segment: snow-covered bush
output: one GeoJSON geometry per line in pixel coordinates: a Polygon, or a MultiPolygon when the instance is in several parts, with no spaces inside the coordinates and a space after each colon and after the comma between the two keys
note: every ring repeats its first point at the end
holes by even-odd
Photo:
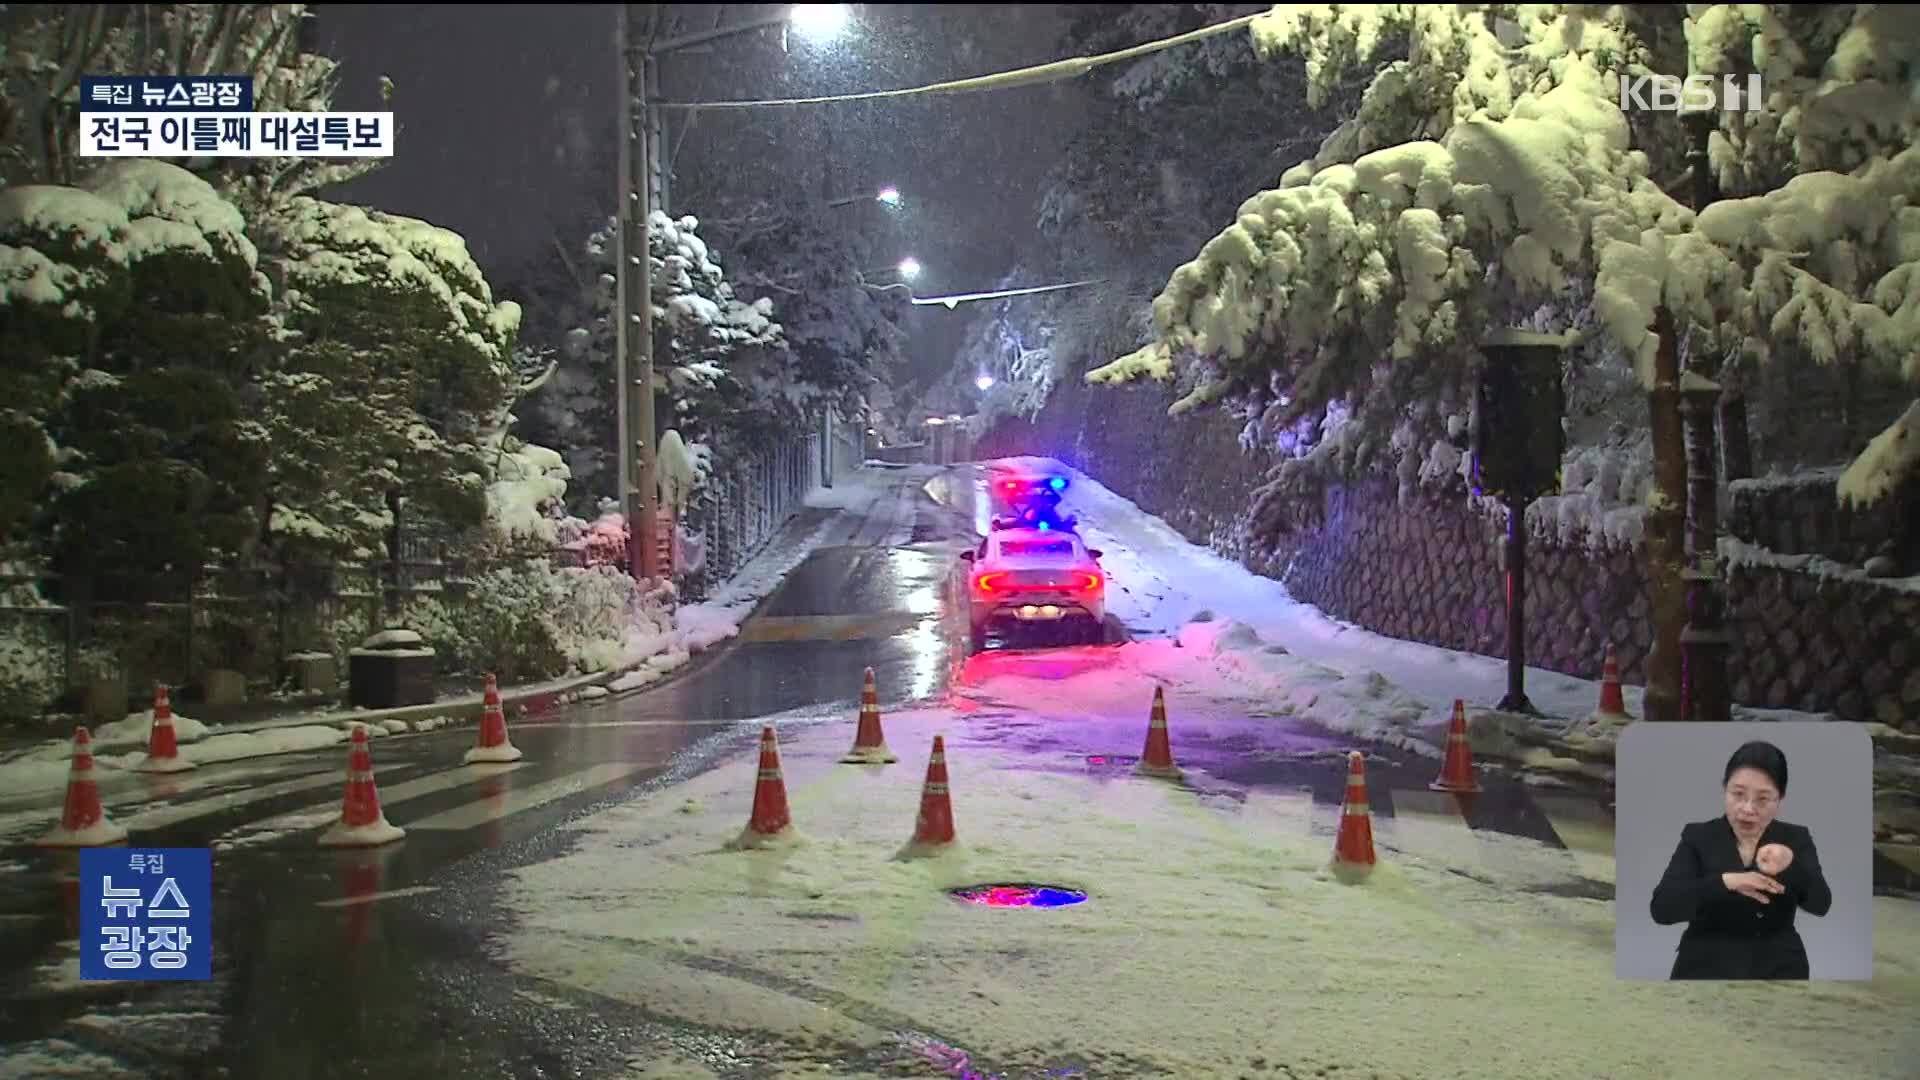
{"type": "Polygon", "coordinates": [[[9,613],[5,622],[0,623],[0,721],[17,720],[37,716],[61,695],[64,663],[63,622],[46,618],[24,617],[17,613],[9,613]]]}
{"type": "Polygon", "coordinates": [[[558,522],[551,512],[564,503],[570,472],[560,454],[554,450],[509,439],[506,444],[494,457],[495,475],[487,490],[488,522],[492,533],[503,542],[514,543],[531,541],[550,547],[559,544],[558,522]]]}
{"type": "Polygon", "coordinates": [[[421,603],[410,613],[411,625],[441,653],[442,667],[470,673],[493,672],[504,682],[550,678],[572,673],[605,670],[617,660],[628,627],[644,615],[635,581],[611,567],[556,568],[544,559],[533,559],[491,569],[475,578],[465,598],[457,604],[421,603]]]}

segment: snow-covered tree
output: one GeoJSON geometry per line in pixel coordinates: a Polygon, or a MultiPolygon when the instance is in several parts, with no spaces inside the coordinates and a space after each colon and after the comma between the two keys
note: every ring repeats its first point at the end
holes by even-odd
{"type": "Polygon", "coordinates": [[[713,232],[724,239],[742,269],[734,276],[738,292],[771,303],[784,328],[787,354],[782,363],[759,369],[745,380],[753,394],[743,407],[777,423],[802,423],[830,407],[849,419],[859,414],[858,403],[876,381],[887,381],[902,362],[906,335],[899,323],[907,298],[903,291],[871,287],[862,276],[863,257],[859,247],[810,204],[792,199],[783,203],[754,202],[712,220],[713,232]]]}
{"type": "Polygon", "coordinates": [[[10,489],[0,504],[41,503],[56,565],[73,574],[114,576],[116,591],[139,594],[165,573],[190,574],[208,559],[245,550],[256,530],[267,451],[264,429],[251,417],[248,378],[264,326],[266,286],[239,210],[193,174],[157,160],[114,161],[94,173],[85,188],[30,184],[0,190],[0,388],[8,394],[8,428],[39,436],[41,454],[5,472],[10,489]]]}
{"type": "MultiPolygon", "coordinates": [[[[1156,341],[1089,376],[1095,382],[1183,376],[1193,384],[1177,410],[1238,396],[1271,406],[1271,432],[1346,402],[1362,426],[1347,443],[1357,462],[1386,454],[1408,406],[1456,384],[1495,311],[1559,304],[1578,281],[1592,283],[1592,323],[1653,384],[1656,309],[1669,310],[1692,349],[1765,358],[1784,351],[1822,363],[1866,363],[1920,378],[1914,343],[1920,330],[1920,220],[1910,208],[1920,176],[1920,152],[1910,147],[1915,107],[1904,86],[1916,49],[1916,23],[1867,5],[1809,15],[1763,5],[1705,5],[1677,36],[1667,9],[1535,4],[1509,10],[1462,5],[1284,5],[1253,24],[1253,41],[1264,57],[1304,56],[1316,100],[1344,70],[1369,62],[1384,43],[1404,36],[1409,56],[1379,69],[1357,116],[1327,141],[1318,157],[1242,204],[1236,220],[1175,273],[1155,303],[1156,341]],[[1637,148],[1630,125],[1654,122],[1619,110],[1619,80],[1664,70],[1734,71],[1733,57],[1759,59],[1768,88],[1764,114],[1723,114],[1715,171],[1740,184],[1811,168],[1766,195],[1724,199],[1697,216],[1664,191],[1659,178],[1678,174],[1671,144],[1637,148]],[[1810,23],[1821,29],[1813,42],[1791,36],[1810,23]]],[[[1677,118],[1652,114],[1670,130],[1677,118]]]]}
{"type": "Polygon", "coordinates": [[[298,196],[279,204],[261,219],[263,262],[274,283],[285,352],[264,379],[263,417],[273,444],[271,532],[282,552],[364,557],[381,551],[381,535],[392,523],[388,495],[405,498],[421,518],[456,529],[481,525],[488,512],[487,492],[502,445],[504,418],[520,383],[513,356],[520,309],[512,302],[497,302],[460,236],[422,221],[298,196]]]}
{"type": "MultiPolygon", "coordinates": [[[[743,302],[699,234],[699,221],[689,216],[675,221],[656,213],[649,221],[657,428],[685,427],[697,438],[735,409],[770,368],[778,366],[786,342],[770,301],[743,302]]],[[[576,505],[587,507],[597,498],[616,495],[617,441],[616,403],[617,339],[616,225],[610,222],[588,239],[583,259],[572,265],[583,294],[569,312],[577,318],[561,343],[559,368],[532,404],[533,432],[563,452],[573,476],[576,505]]]]}
{"type": "MultiPolygon", "coordinates": [[[[9,5],[0,14],[0,182],[74,183],[88,166],[78,155],[79,78],[86,75],[249,75],[255,83],[255,108],[262,111],[327,112],[338,82],[336,61],[298,50],[298,28],[308,6],[301,4],[34,5],[9,5]]],[[[304,194],[366,174],[384,164],[381,159],[229,158],[193,160],[186,164],[247,207],[304,194]]]]}

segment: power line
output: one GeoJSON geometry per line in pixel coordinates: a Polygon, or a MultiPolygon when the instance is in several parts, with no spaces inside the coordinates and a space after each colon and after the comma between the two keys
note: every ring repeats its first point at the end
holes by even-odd
{"type": "Polygon", "coordinates": [[[949,94],[983,92],[1046,84],[1079,77],[1100,67],[1132,59],[1242,28],[1266,13],[1255,13],[1167,38],[1092,57],[1072,58],[1010,71],[907,88],[820,97],[696,102],[653,101],[658,108],[686,110],[790,107],[949,94]]]}

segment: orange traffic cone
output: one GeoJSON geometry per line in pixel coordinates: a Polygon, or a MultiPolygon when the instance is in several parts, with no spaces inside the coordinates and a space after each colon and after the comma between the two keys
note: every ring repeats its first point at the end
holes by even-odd
{"type": "Polygon", "coordinates": [[[729,846],[736,849],[768,846],[792,836],[790,812],[782,774],[775,730],[772,726],[764,726],[761,738],[759,767],[749,825],[729,846]]]}
{"type": "Polygon", "coordinates": [[[1436,791],[1462,793],[1476,793],[1481,790],[1474,772],[1463,701],[1457,698],[1453,706],[1442,769],[1438,778],[1429,784],[1430,789],[1436,791]]]}
{"type": "Polygon", "coordinates": [[[880,764],[896,763],[898,759],[885,744],[882,730],[873,669],[869,666],[865,671],[860,711],[855,741],[849,752],[840,759],[841,763],[880,764]]]}
{"type": "Polygon", "coordinates": [[[170,773],[197,768],[196,763],[180,756],[170,705],[169,687],[159,684],[155,690],[149,748],[144,758],[133,767],[133,771],[152,773],[170,773]]]}
{"type": "Polygon", "coordinates": [[[1157,686],[1151,707],[1149,728],[1142,759],[1136,767],[1136,772],[1143,775],[1166,778],[1179,778],[1183,774],[1173,761],[1169,741],[1163,688],[1157,686]]]}
{"type": "Polygon", "coordinates": [[[90,734],[85,726],[75,728],[72,757],[61,822],[38,841],[40,846],[55,847],[109,846],[127,840],[128,830],[108,817],[100,800],[97,782],[94,777],[90,734]]]}
{"type": "Polygon", "coordinates": [[[349,759],[349,774],[343,798],[343,807],[340,819],[319,837],[319,844],[324,847],[369,847],[382,845],[403,838],[406,831],[388,822],[381,808],[372,765],[367,731],[364,725],[356,724],[352,731],[349,759]]]}
{"type": "Polygon", "coordinates": [[[943,736],[935,735],[933,742],[914,836],[896,857],[904,859],[936,855],[948,849],[956,840],[943,736]]]}
{"type": "Polygon", "coordinates": [[[1364,757],[1358,750],[1348,754],[1348,780],[1342,807],[1335,849],[1335,864],[1370,867],[1376,863],[1364,771],[1364,757]]]}
{"type": "Polygon", "coordinates": [[[523,756],[522,751],[510,743],[503,708],[497,690],[496,678],[490,674],[485,677],[483,702],[483,713],[476,746],[467,751],[463,759],[466,764],[516,762],[523,756]]]}
{"type": "Polygon", "coordinates": [[[1614,648],[1610,642],[1606,649],[1600,700],[1597,714],[1609,717],[1630,718],[1626,711],[1619,675],[1619,668],[1614,648]]]}

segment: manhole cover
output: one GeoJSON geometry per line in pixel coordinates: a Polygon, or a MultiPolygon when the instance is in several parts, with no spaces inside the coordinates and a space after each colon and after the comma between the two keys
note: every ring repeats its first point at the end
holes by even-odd
{"type": "Polygon", "coordinates": [[[1060,907],[1082,903],[1088,899],[1086,892],[1060,886],[1025,883],[1001,883],[965,887],[952,890],[950,894],[959,900],[982,906],[1018,908],[1039,907],[1060,907]]]}

